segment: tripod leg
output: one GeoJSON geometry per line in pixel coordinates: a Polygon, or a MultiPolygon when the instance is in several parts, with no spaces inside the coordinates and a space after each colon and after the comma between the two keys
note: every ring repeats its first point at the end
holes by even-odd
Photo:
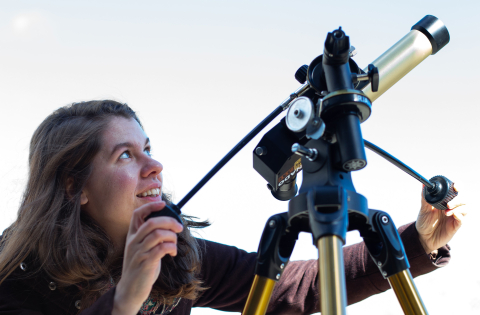
{"type": "Polygon", "coordinates": [[[343,249],[343,241],[337,236],[324,236],[318,240],[317,246],[319,253],[319,287],[321,298],[321,315],[342,315],[346,314],[346,294],[344,268],[343,249]]]}
{"type": "Polygon", "coordinates": [[[369,209],[369,218],[371,229],[365,229],[366,225],[359,229],[372,259],[378,267],[384,278],[388,280],[395,293],[400,304],[405,314],[410,315],[424,315],[428,314],[426,308],[421,299],[409,270],[410,266],[399,234],[390,216],[385,212],[369,209]]]}
{"type": "Polygon", "coordinates": [[[263,232],[258,249],[254,280],[243,311],[242,315],[264,315],[266,311],[274,289],[275,285],[280,278],[288,262],[298,237],[298,231],[289,230],[287,227],[288,214],[286,213],[276,214],[269,218],[263,232]]]}
{"type": "Polygon", "coordinates": [[[276,281],[263,276],[255,275],[254,281],[251,288],[246,304],[242,313],[242,315],[264,315],[266,312],[276,281]]]}
{"type": "Polygon", "coordinates": [[[427,315],[428,313],[425,306],[413,281],[412,275],[408,269],[402,271],[387,278],[391,286],[394,291],[401,306],[403,310],[406,315],[427,315]]]}

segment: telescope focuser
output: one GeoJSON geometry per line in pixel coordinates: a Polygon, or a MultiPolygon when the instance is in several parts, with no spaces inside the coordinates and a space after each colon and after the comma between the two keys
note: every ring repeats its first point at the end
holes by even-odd
{"type": "Polygon", "coordinates": [[[439,175],[433,177],[429,180],[432,185],[432,188],[424,187],[424,196],[426,201],[437,209],[442,210],[447,210],[449,209],[447,204],[458,195],[457,191],[454,187],[454,183],[444,176],[439,175]]]}

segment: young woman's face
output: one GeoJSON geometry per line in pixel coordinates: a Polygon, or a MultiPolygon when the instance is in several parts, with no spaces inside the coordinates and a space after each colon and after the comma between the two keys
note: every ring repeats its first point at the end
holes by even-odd
{"type": "Polygon", "coordinates": [[[116,246],[123,246],[128,230],[133,211],[142,205],[151,202],[161,200],[162,180],[162,165],[151,157],[149,140],[143,130],[135,120],[121,117],[114,117],[110,121],[102,137],[102,145],[93,162],[93,169],[83,191],[81,200],[82,210],[86,212],[104,228],[116,246]]]}

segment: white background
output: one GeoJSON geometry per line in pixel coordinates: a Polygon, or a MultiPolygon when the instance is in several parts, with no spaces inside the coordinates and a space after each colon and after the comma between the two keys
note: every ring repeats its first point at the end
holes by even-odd
{"type": "MultiPolygon", "coordinates": [[[[442,174],[456,182],[461,194],[458,199],[467,203],[469,214],[463,228],[451,242],[453,257],[450,266],[416,279],[416,283],[430,314],[478,314],[480,310],[480,277],[476,268],[479,261],[477,223],[479,218],[476,197],[478,171],[476,167],[479,107],[479,5],[477,1],[354,1],[131,1],[1,1],[0,13],[0,78],[1,134],[0,193],[2,208],[0,214],[0,231],[13,222],[26,179],[29,138],[40,122],[56,108],[73,102],[108,98],[127,103],[137,111],[152,141],[155,157],[163,163],[166,188],[175,194],[177,202],[247,133],[299,86],[293,76],[297,68],[322,53],[325,35],[341,25],[357,49],[356,62],[363,68],[405,35],[415,23],[428,13],[442,20],[450,31],[451,41],[443,50],[427,59],[374,103],[372,117],[362,125],[364,138],[387,150],[427,177],[442,174]]],[[[210,220],[214,224],[200,234],[206,238],[255,252],[264,224],[269,216],[287,210],[287,203],[276,201],[266,189],[266,182],[253,170],[251,153],[261,138],[257,137],[216,176],[183,208],[183,212],[210,220]]],[[[368,168],[354,174],[355,189],[368,198],[370,208],[386,210],[398,226],[415,220],[419,208],[421,184],[367,150],[368,168]]],[[[347,308],[350,314],[403,314],[391,290],[347,308]]],[[[298,240],[292,259],[315,259],[317,254],[308,234],[298,240]]],[[[208,309],[195,309],[193,315],[221,313],[208,309]]],[[[353,232],[348,238],[349,244],[360,240],[353,232]]]]}

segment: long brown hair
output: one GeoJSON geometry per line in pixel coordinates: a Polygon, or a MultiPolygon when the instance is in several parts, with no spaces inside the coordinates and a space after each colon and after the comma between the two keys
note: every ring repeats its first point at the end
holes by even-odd
{"type": "MultiPolygon", "coordinates": [[[[92,161],[102,145],[102,135],[110,119],[116,116],[135,120],[142,126],[136,114],[128,105],[109,100],[77,103],[60,108],[47,117],[36,130],[30,142],[29,165],[29,177],[16,221],[6,229],[3,238],[0,242],[0,284],[25,260],[32,262],[33,274],[44,273],[60,287],[76,285],[82,289],[82,309],[89,306],[115,282],[120,279],[122,262],[113,260],[113,244],[104,230],[80,208],[80,195],[92,170],[92,161]]],[[[197,242],[191,235],[189,229],[185,228],[178,238],[178,252],[176,257],[165,256],[162,260],[162,271],[152,290],[151,296],[155,298],[163,297],[166,304],[170,304],[177,298],[194,299],[202,289],[201,282],[196,277],[200,267],[200,253],[197,242]]],[[[194,221],[192,217],[182,216],[186,227],[204,227],[209,225],[207,221],[200,222],[194,221]]],[[[170,202],[168,196],[164,195],[164,201],[170,202]]]]}

